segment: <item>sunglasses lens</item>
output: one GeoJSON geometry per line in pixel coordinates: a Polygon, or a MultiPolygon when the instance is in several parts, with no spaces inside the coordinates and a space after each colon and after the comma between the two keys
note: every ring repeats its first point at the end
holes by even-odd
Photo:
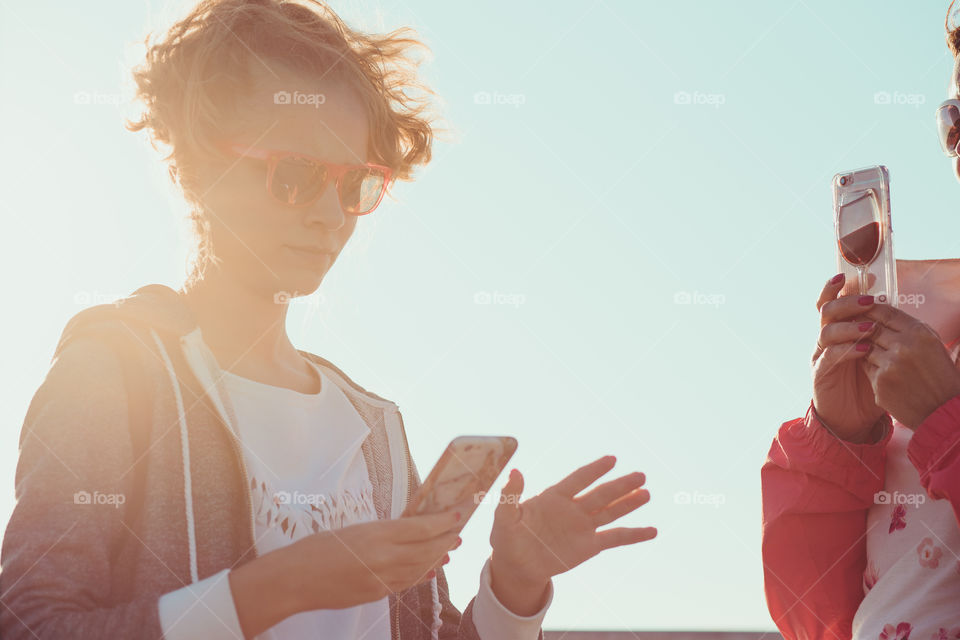
{"type": "Polygon", "coordinates": [[[943,151],[948,155],[952,157],[957,155],[956,150],[957,144],[960,139],[960,111],[956,106],[947,104],[941,107],[937,112],[937,125],[940,143],[943,151]]]}
{"type": "Polygon", "coordinates": [[[341,205],[346,212],[356,215],[363,215],[373,210],[379,202],[386,183],[384,171],[373,168],[365,167],[349,170],[342,178],[340,188],[340,195],[341,205]]]}
{"type": "Polygon", "coordinates": [[[316,198],[323,191],[326,175],[325,167],[307,159],[294,156],[280,159],[277,163],[271,183],[271,192],[274,197],[287,204],[302,204],[316,198]]]}

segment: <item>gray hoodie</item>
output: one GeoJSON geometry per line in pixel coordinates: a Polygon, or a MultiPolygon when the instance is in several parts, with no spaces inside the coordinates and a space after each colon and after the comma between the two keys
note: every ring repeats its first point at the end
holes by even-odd
{"type": "MultiPolygon", "coordinates": [[[[36,639],[163,638],[158,612],[158,597],[256,558],[253,514],[242,453],[232,425],[237,424],[229,398],[220,381],[220,369],[182,297],[168,286],[153,284],[140,288],[127,298],[83,310],[69,320],[57,345],[50,370],[29,405],[20,438],[20,455],[16,472],[16,504],[3,539],[0,580],[0,634],[5,640],[36,639]],[[122,368],[116,352],[140,360],[153,402],[147,453],[135,461],[122,368]],[[142,499],[140,515],[129,527],[123,516],[134,501],[142,499]],[[134,476],[144,477],[144,496],[133,495],[134,476]]],[[[301,350],[339,386],[372,431],[362,446],[379,519],[397,518],[421,480],[410,454],[398,406],[361,388],[330,362],[301,350]]],[[[393,640],[480,640],[472,620],[473,598],[462,614],[451,604],[442,568],[433,580],[388,596],[393,640]]]]}

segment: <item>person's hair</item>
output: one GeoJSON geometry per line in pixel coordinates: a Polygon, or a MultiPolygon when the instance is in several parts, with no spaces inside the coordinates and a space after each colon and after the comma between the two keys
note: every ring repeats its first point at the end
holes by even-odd
{"type": "Polygon", "coordinates": [[[948,46],[955,59],[960,53],[960,28],[951,22],[951,18],[954,12],[954,5],[957,0],[951,0],[945,20],[945,28],[947,33],[946,40],[948,46]]]}
{"type": "Polygon", "coordinates": [[[429,50],[413,30],[405,27],[380,35],[352,30],[323,0],[202,0],[188,15],[173,25],[159,42],[151,42],[153,34],[146,36],[146,60],[133,70],[137,97],[145,107],[138,120],[125,123],[130,131],[148,130],[153,148],[159,143],[171,149],[165,159],[171,179],[179,186],[189,206],[197,253],[190,279],[200,278],[209,261],[216,260],[209,242],[209,224],[200,201],[199,168],[221,157],[216,141],[243,123],[242,99],[251,88],[251,66],[277,64],[294,71],[345,83],[363,101],[369,127],[368,161],[390,166],[395,180],[411,180],[414,167],[429,163],[435,130],[431,97],[436,94],[419,80],[417,73],[418,60],[410,54],[417,49],[429,50]]]}

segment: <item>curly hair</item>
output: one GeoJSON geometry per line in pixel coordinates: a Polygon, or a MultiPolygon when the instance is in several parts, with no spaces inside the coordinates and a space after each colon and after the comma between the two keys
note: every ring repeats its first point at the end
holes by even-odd
{"type": "Polygon", "coordinates": [[[945,28],[947,33],[946,40],[948,46],[955,59],[960,53],[960,27],[955,26],[951,26],[951,18],[954,12],[953,8],[956,0],[951,0],[945,20],[945,28]]]}
{"type": "MultiPolygon", "coordinates": [[[[395,180],[411,180],[414,168],[429,163],[436,129],[431,106],[434,92],[420,81],[417,74],[418,61],[411,53],[417,49],[430,50],[409,27],[378,35],[352,30],[323,0],[202,0],[188,15],[174,24],[159,41],[153,42],[153,34],[146,36],[146,60],[133,70],[137,98],[146,106],[138,120],[125,122],[130,131],[148,130],[153,148],[159,143],[171,149],[165,160],[171,180],[177,184],[191,207],[190,218],[199,241],[197,261],[201,270],[213,256],[199,194],[199,167],[222,157],[215,141],[242,123],[244,116],[238,105],[253,85],[250,70],[253,62],[271,61],[297,72],[326,77],[348,84],[363,101],[370,132],[368,147],[369,161],[390,166],[395,180]]],[[[196,263],[191,278],[198,276],[196,263]]]]}

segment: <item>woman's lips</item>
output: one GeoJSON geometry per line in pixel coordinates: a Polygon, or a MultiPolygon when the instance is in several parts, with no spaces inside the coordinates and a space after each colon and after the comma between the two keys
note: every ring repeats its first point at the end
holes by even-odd
{"type": "Polygon", "coordinates": [[[296,247],[289,245],[285,245],[289,252],[299,260],[316,265],[325,263],[328,259],[332,259],[333,255],[332,252],[328,252],[317,248],[310,248],[296,247]]]}

